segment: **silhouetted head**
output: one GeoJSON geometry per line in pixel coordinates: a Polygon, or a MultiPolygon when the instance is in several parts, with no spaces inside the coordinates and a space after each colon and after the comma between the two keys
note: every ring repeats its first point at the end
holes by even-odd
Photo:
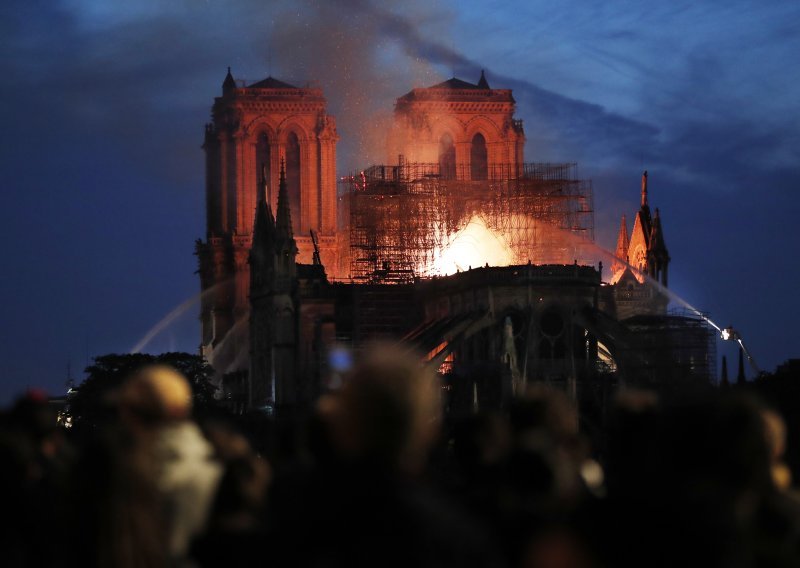
{"type": "Polygon", "coordinates": [[[123,413],[145,422],[156,423],[182,420],[189,417],[192,405],[191,398],[192,392],[188,380],[180,373],[171,367],[162,365],[154,365],[145,367],[134,373],[122,386],[117,394],[116,399],[123,413]]]}
{"type": "Polygon", "coordinates": [[[510,411],[510,419],[512,429],[519,442],[524,443],[524,439],[533,435],[545,434],[557,444],[572,444],[578,435],[578,422],[576,410],[566,394],[561,391],[541,385],[533,385],[514,401],[510,411]]]}
{"type": "Polygon", "coordinates": [[[763,408],[761,412],[761,416],[764,423],[764,431],[770,455],[771,478],[776,487],[780,489],[789,489],[791,485],[791,472],[783,460],[786,447],[787,428],[785,422],[780,414],[774,410],[769,408],[763,408]]]}
{"type": "Polygon", "coordinates": [[[372,350],[353,370],[340,391],[321,400],[319,406],[320,414],[331,424],[333,444],[344,457],[367,461],[393,469],[415,472],[421,469],[438,434],[441,412],[438,382],[434,373],[420,364],[420,360],[416,355],[403,353],[383,347],[379,347],[372,350]]]}
{"type": "Polygon", "coordinates": [[[523,554],[518,565],[524,568],[591,568],[600,565],[587,544],[576,531],[568,527],[555,524],[535,532],[528,539],[524,546],[523,554]]]}
{"type": "Polygon", "coordinates": [[[564,392],[541,385],[534,385],[513,402],[510,412],[510,418],[514,445],[509,464],[509,481],[523,495],[540,503],[572,503],[581,496],[583,484],[581,471],[588,454],[588,445],[578,431],[577,410],[564,392]]]}
{"type": "Polygon", "coordinates": [[[720,397],[703,398],[671,408],[665,417],[664,432],[666,440],[665,450],[662,459],[668,467],[664,474],[682,482],[684,486],[681,490],[691,489],[699,494],[707,494],[712,491],[722,498],[731,499],[747,493],[759,493],[772,487],[771,470],[771,450],[766,431],[767,426],[762,415],[765,406],[756,398],[749,394],[737,392],[720,397]]]}
{"type": "Polygon", "coordinates": [[[16,401],[8,414],[8,418],[11,426],[24,432],[28,435],[38,444],[58,430],[55,411],[48,403],[48,397],[44,391],[37,389],[31,389],[16,401]]]}
{"type": "Polygon", "coordinates": [[[471,475],[484,468],[498,464],[508,457],[511,448],[510,429],[506,417],[497,413],[478,413],[464,418],[456,424],[453,433],[453,446],[454,456],[462,468],[471,475]]]}

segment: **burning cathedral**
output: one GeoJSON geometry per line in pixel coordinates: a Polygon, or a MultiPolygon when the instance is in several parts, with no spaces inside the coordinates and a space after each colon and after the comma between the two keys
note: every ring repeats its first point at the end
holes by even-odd
{"type": "Polygon", "coordinates": [[[530,382],[543,381],[562,387],[575,397],[607,390],[620,382],[660,385],[677,380],[711,380],[715,367],[714,339],[702,317],[668,311],[668,254],[659,211],[650,212],[647,171],[641,179],[641,202],[630,233],[623,215],[615,254],[605,269],[595,246],[592,182],[578,178],[576,163],[525,163],[523,153],[525,136],[511,90],[491,88],[483,72],[475,84],[455,78],[426,88],[415,88],[396,100],[393,125],[387,137],[387,153],[393,161],[336,177],[337,130],[321,89],[296,87],[271,77],[249,85],[235,80],[229,69],[205,130],[207,235],[196,244],[201,284],[201,351],[220,373],[224,395],[234,409],[285,408],[309,403],[334,381],[342,366],[342,354],[358,351],[376,340],[404,341],[439,370],[451,409],[498,406],[530,382]]]}

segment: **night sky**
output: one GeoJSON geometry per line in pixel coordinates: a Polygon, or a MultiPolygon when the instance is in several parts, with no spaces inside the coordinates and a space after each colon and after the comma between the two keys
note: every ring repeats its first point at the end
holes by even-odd
{"type": "MultiPolygon", "coordinates": [[[[175,318],[143,350],[196,350],[199,342],[198,306],[190,301],[199,289],[193,245],[204,233],[204,158],[200,145],[211,106],[230,64],[236,77],[256,81],[270,74],[299,86],[313,80],[324,89],[339,130],[339,173],[379,160],[379,134],[391,113],[394,99],[416,86],[427,86],[455,75],[475,83],[483,68],[492,87],[513,89],[527,137],[526,161],[577,161],[581,176],[594,180],[596,243],[613,250],[622,212],[631,222],[638,205],[641,171],[649,170],[651,206],[660,208],[671,258],[670,288],[718,323],[738,328],[759,365],[767,371],[800,352],[797,333],[800,238],[800,128],[799,113],[800,4],[793,2],[562,2],[461,0],[385,2],[361,0],[319,2],[203,1],[12,0],[0,6],[0,60],[2,205],[0,214],[2,325],[0,402],[4,403],[30,385],[62,394],[69,366],[78,381],[89,356],[130,350],[165,316],[180,307],[175,318]]],[[[719,353],[736,357],[732,344],[719,344],[719,353]]]]}

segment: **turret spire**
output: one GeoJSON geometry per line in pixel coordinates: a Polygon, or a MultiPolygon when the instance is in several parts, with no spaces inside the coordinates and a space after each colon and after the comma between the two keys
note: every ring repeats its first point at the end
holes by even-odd
{"type": "Polygon", "coordinates": [[[298,248],[293,236],[291,216],[285,170],[285,160],[281,159],[280,168],[279,189],[276,214],[275,243],[275,252],[284,277],[289,279],[294,278],[296,269],[295,263],[298,252],[298,248]]]}
{"type": "Polygon", "coordinates": [[[644,234],[645,243],[649,243],[649,239],[652,231],[652,221],[651,214],[648,202],[648,172],[644,170],[641,180],[641,205],[640,210],[637,216],[644,234]]]}
{"type": "Polygon", "coordinates": [[[485,77],[484,70],[481,70],[481,74],[480,79],[477,86],[482,89],[490,89],[488,82],[485,77]]]}
{"type": "Polygon", "coordinates": [[[272,257],[275,233],[275,222],[269,202],[266,196],[267,186],[265,170],[262,164],[262,176],[261,183],[262,191],[258,192],[255,217],[253,228],[253,239],[250,253],[251,275],[251,290],[255,282],[263,282],[257,276],[260,269],[265,275],[271,271],[272,260],[266,260],[272,257]]]}
{"type": "Polygon", "coordinates": [[[649,274],[661,282],[664,286],[668,286],[668,267],[670,260],[669,254],[665,244],[661,223],[659,210],[656,209],[652,222],[651,229],[648,241],[647,260],[649,274]]]}
{"type": "Polygon", "coordinates": [[[228,70],[222,86],[223,95],[236,88],[236,83],[232,75],[230,66],[228,70]]]}
{"type": "Polygon", "coordinates": [[[615,257],[616,257],[611,266],[612,276],[615,279],[626,269],[629,262],[629,252],[630,244],[627,226],[626,216],[622,214],[615,253],[615,257]]]}
{"type": "Polygon", "coordinates": [[[658,208],[656,208],[654,218],[653,216],[651,231],[649,238],[649,250],[655,253],[659,253],[664,256],[668,257],[667,249],[665,244],[662,227],[661,226],[660,213],[658,208]]]}
{"type": "Polygon", "coordinates": [[[258,195],[258,201],[266,201],[267,207],[271,212],[271,195],[267,173],[266,166],[266,162],[262,162],[261,166],[260,191],[258,195]]]}
{"type": "Polygon", "coordinates": [[[648,190],[647,186],[648,178],[648,172],[645,170],[643,173],[641,181],[641,207],[648,207],[648,190]]]}
{"type": "Polygon", "coordinates": [[[728,377],[727,362],[726,356],[722,356],[722,366],[720,384],[722,387],[726,387],[730,386],[728,377]]]}
{"type": "Polygon", "coordinates": [[[629,240],[627,227],[626,216],[623,214],[621,218],[621,222],[620,226],[615,254],[618,259],[628,262],[629,240]]]}

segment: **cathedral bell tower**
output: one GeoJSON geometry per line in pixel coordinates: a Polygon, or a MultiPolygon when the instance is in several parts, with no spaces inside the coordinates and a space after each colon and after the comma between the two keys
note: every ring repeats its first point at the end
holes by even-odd
{"type": "Polygon", "coordinates": [[[270,193],[260,195],[261,188],[279,186],[279,164],[284,163],[285,207],[299,233],[295,241],[300,262],[311,263],[314,247],[310,235],[311,229],[318,235],[319,253],[324,264],[337,267],[336,228],[336,178],[335,171],[337,134],[334,117],[327,114],[327,104],[321,90],[316,88],[299,88],[271,77],[248,85],[235,80],[229,68],[222,86],[222,96],[216,98],[212,110],[212,120],[205,128],[207,239],[196,244],[201,282],[201,318],[202,328],[201,351],[221,373],[243,370],[247,367],[247,323],[251,280],[248,260],[254,233],[254,212],[258,200],[263,199],[272,212],[278,209],[278,196],[270,193]]]}
{"type": "Polygon", "coordinates": [[[474,84],[454,77],[441,83],[425,88],[416,88],[396,100],[394,121],[387,148],[392,158],[402,154],[404,161],[420,163],[438,163],[440,178],[480,181],[490,179],[505,179],[518,176],[524,160],[523,155],[525,139],[522,121],[514,118],[516,105],[510,89],[491,89],[482,71],[478,83],[474,84]]]}

